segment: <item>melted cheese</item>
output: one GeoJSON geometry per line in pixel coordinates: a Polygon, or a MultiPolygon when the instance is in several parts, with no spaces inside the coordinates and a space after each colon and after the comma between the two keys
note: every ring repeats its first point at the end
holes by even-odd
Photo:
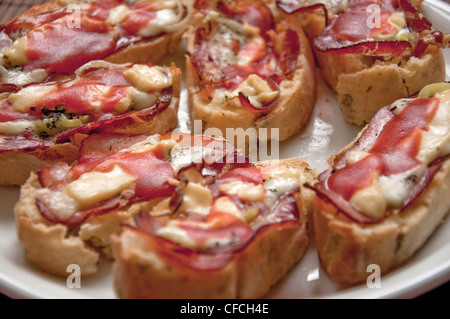
{"type": "Polygon", "coordinates": [[[371,186],[362,189],[354,193],[350,201],[357,209],[365,214],[374,218],[379,218],[383,217],[386,211],[387,207],[387,202],[382,190],[378,182],[378,178],[374,178],[374,181],[371,186]]]}
{"type": "Polygon", "coordinates": [[[209,214],[213,200],[211,192],[208,188],[196,183],[190,183],[182,190],[183,196],[183,201],[179,209],[184,212],[187,212],[206,216],[209,214]]]}
{"type": "Polygon", "coordinates": [[[132,11],[126,5],[122,4],[110,10],[109,15],[106,21],[106,23],[113,26],[115,25],[119,25],[132,11]]]}
{"type": "Polygon", "coordinates": [[[99,172],[89,172],[82,175],[79,179],[72,182],[67,185],[66,190],[67,194],[76,200],[83,207],[88,206],[113,197],[117,195],[130,186],[136,179],[136,178],[126,173],[118,166],[114,166],[113,170],[105,173],[99,172]]]}
{"type": "Polygon", "coordinates": [[[180,15],[176,13],[175,9],[167,8],[156,11],[156,18],[149,21],[146,27],[139,30],[138,35],[145,37],[155,36],[165,31],[167,27],[175,24],[180,21],[180,15]]]}
{"type": "Polygon", "coordinates": [[[230,195],[236,195],[244,201],[255,202],[263,200],[265,192],[263,185],[256,185],[252,183],[247,183],[240,181],[233,181],[235,182],[226,183],[221,185],[220,190],[224,193],[230,195]]]}
{"type": "Polygon", "coordinates": [[[214,210],[219,212],[226,213],[242,218],[241,213],[239,209],[228,197],[224,196],[222,196],[217,199],[214,203],[214,210]]]}
{"type": "Polygon", "coordinates": [[[134,92],[133,87],[132,89],[131,87],[127,89],[127,96],[121,99],[114,107],[115,111],[119,113],[123,113],[130,109],[131,106],[133,102],[132,95],[134,92]]]}
{"type": "Polygon", "coordinates": [[[38,189],[35,193],[35,197],[47,205],[52,208],[52,213],[56,215],[60,220],[65,220],[73,216],[80,208],[79,202],[77,201],[66,192],[64,191],[53,191],[47,188],[38,189]]]}
{"type": "Polygon", "coordinates": [[[349,151],[347,155],[346,162],[350,165],[355,163],[363,159],[369,155],[369,153],[364,151],[349,151]]]}
{"type": "Polygon", "coordinates": [[[166,226],[162,227],[157,230],[156,234],[161,237],[165,238],[175,243],[177,243],[184,247],[191,248],[196,248],[198,247],[198,243],[190,237],[188,236],[187,232],[176,225],[176,223],[172,223],[171,225],[170,223],[166,226]]]}
{"type": "Polygon", "coordinates": [[[172,86],[172,77],[170,73],[166,71],[163,67],[157,66],[150,67],[146,65],[136,64],[131,68],[127,70],[123,73],[125,77],[132,85],[140,90],[145,92],[156,91],[160,91],[171,86],[172,86]]]}
{"type": "MultiPolygon", "coordinates": [[[[226,246],[230,244],[235,240],[233,237],[217,238],[211,236],[206,239],[201,241],[197,241],[190,237],[188,233],[178,225],[178,220],[171,220],[166,226],[162,227],[157,230],[156,234],[171,241],[179,244],[184,247],[202,250],[206,250],[222,246],[226,246]]],[[[213,228],[215,226],[213,224],[193,222],[192,226],[205,229],[213,228]]]]}
{"type": "Polygon", "coordinates": [[[244,35],[238,33],[234,33],[224,24],[220,24],[217,26],[217,30],[211,41],[215,44],[221,44],[219,45],[212,45],[209,53],[210,57],[220,66],[232,65],[237,63],[237,57],[236,53],[232,49],[232,43],[237,40],[240,47],[245,43],[246,39],[244,35]]]}
{"type": "Polygon", "coordinates": [[[0,133],[2,134],[11,135],[15,135],[23,133],[27,130],[34,130],[35,125],[34,121],[20,120],[12,122],[0,122],[0,133]]]}
{"type": "Polygon", "coordinates": [[[267,82],[255,74],[251,74],[245,81],[241,83],[234,93],[236,96],[241,92],[247,95],[252,105],[257,108],[261,108],[264,104],[274,100],[278,96],[278,91],[272,89],[267,82]]]}
{"type": "Polygon", "coordinates": [[[15,111],[23,113],[27,113],[35,101],[38,100],[46,95],[55,88],[52,86],[46,86],[42,85],[34,86],[35,85],[22,88],[19,92],[13,93],[8,96],[8,100],[11,104],[11,108],[15,111]]]}
{"type": "Polygon", "coordinates": [[[159,136],[157,135],[152,135],[154,136],[150,136],[144,140],[134,144],[128,148],[120,150],[120,152],[142,153],[145,152],[149,151],[156,148],[157,146],[162,145],[163,147],[163,151],[166,155],[166,159],[168,157],[167,155],[172,147],[177,144],[176,141],[172,140],[166,140],[160,141],[159,136]]]}
{"type": "Polygon", "coordinates": [[[48,75],[46,71],[42,69],[38,69],[28,72],[24,72],[20,69],[16,69],[8,70],[0,65],[0,76],[2,83],[9,83],[14,84],[20,87],[32,83],[38,83],[43,82],[48,75]]]}
{"type": "Polygon", "coordinates": [[[28,59],[25,53],[25,50],[27,46],[27,37],[21,37],[14,41],[12,45],[3,50],[3,56],[2,63],[7,69],[23,65],[28,61],[28,59]]]}
{"type": "Polygon", "coordinates": [[[26,120],[22,120],[7,122],[0,122],[0,133],[8,135],[16,135],[21,134],[28,130],[33,132],[37,135],[44,133],[51,136],[56,134],[66,129],[79,127],[80,126],[87,122],[87,116],[82,116],[69,119],[65,115],[61,114],[54,118],[46,118],[42,120],[30,121],[26,120]]]}
{"type": "MultiPolygon", "coordinates": [[[[434,85],[426,88],[422,92],[422,97],[429,97],[434,96],[440,98],[440,104],[435,116],[431,121],[427,130],[421,131],[422,137],[420,147],[416,159],[422,163],[412,170],[400,174],[385,176],[377,176],[374,181],[370,186],[355,193],[352,197],[350,201],[353,205],[363,213],[374,218],[378,218],[383,217],[388,207],[400,207],[408,197],[414,185],[424,177],[428,165],[438,158],[450,154],[450,91],[447,85],[434,85]],[[440,90],[444,91],[437,93],[440,90]]],[[[347,163],[351,164],[364,158],[369,153],[350,151],[347,155],[347,163]]],[[[394,103],[391,109],[394,114],[399,114],[412,99],[402,99],[394,103]]]]}
{"type": "Polygon", "coordinates": [[[268,206],[272,207],[276,204],[280,197],[293,191],[297,189],[306,182],[303,179],[301,172],[297,169],[281,166],[264,175],[264,179],[265,181],[264,186],[266,190],[266,196],[265,201],[268,206]]]}
{"type": "Polygon", "coordinates": [[[132,105],[133,109],[138,110],[146,108],[153,105],[157,102],[158,98],[156,94],[143,92],[138,90],[133,87],[130,87],[128,91],[129,91],[129,96],[132,102],[132,105]]]}
{"type": "Polygon", "coordinates": [[[443,156],[450,154],[450,89],[435,95],[441,100],[437,113],[431,122],[427,131],[422,131],[422,139],[419,152],[416,158],[423,163],[429,164],[437,158],[443,156]]]}
{"type": "Polygon", "coordinates": [[[399,174],[387,176],[380,176],[378,182],[381,189],[385,198],[386,202],[389,207],[400,207],[407,198],[410,192],[413,187],[416,180],[420,180],[425,174],[426,170],[426,165],[420,165],[412,170],[399,174]]]}
{"type": "Polygon", "coordinates": [[[211,104],[218,105],[227,104],[231,103],[237,107],[241,106],[240,102],[237,98],[240,92],[244,93],[248,98],[253,107],[262,108],[264,104],[272,101],[278,96],[278,91],[272,89],[267,82],[256,74],[252,74],[247,77],[247,79],[240,84],[233,92],[229,92],[224,89],[215,90],[211,104]]]}
{"type": "Polygon", "coordinates": [[[202,163],[203,159],[209,155],[216,151],[210,148],[204,147],[195,147],[197,146],[191,147],[183,148],[175,146],[171,150],[170,159],[170,163],[175,172],[178,173],[182,169],[191,165],[196,164],[202,163]]]}
{"type": "Polygon", "coordinates": [[[302,0],[302,6],[305,7],[311,6],[317,4],[324,4],[326,7],[329,13],[333,13],[344,12],[348,6],[349,4],[349,0],[302,0]]]}

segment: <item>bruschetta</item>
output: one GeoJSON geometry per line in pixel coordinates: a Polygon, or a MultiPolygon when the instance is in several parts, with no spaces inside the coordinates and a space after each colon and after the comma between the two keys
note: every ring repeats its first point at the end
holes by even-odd
{"type": "Polygon", "coordinates": [[[314,53],[323,78],[336,93],[339,106],[346,121],[361,126],[367,124],[379,109],[401,98],[405,98],[417,93],[428,84],[445,80],[445,66],[443,48],[449,47],[449,36],[433,29],[432,24],[421,14],[422,1],[409,2],[409,0],[369,1],[346,0],[327,2],[299,0],[297,1],[277,0],[278,6],[296,17],[305,28],[313,47],[314,53]]]}
{"type": "Polygon", "coordinates": [[[232,166],[246,165],[249,160],[226,141],[185,134],[180,134],[171,131],[163,135],[142,135],[130,136],[115,134],[98,134],[89,136],[82,141],[77,162],[71,166],[63,162],[42,166],[36,173],[32,173],[27,182],[21,187],[20,198],[15,207],[15,217],[18,236],[26,251],[27,259],[39,268],[53,275],[66,276],[68,266],[72,264],[79,265],[82,277],[95,273],[102,258],[111,259],[111,235],[120,233],[124,222],[128,221],[134,215],[149,207],[163,207],[170,208],[176,204],[177,188],[180,181],[189,177],[215,179],[228,170],[232,166]],[[175,198],[173,202],[167,201],[171,196],[175,198]]]}
{"type": "Polygon", "coordinates": [[[211,182],[200,178],[178,181],[176,201],[172,197],[168,203],[177,203],[171,209],[166,205],[145,210],[135,216],[134,221],[125,227],[122,233],[113,239],[114,266],[113,270],[115,291],[120,298],[193,299],[243,299],[264,297],[277,282],[284,278],[301,259],[309,243],[308,232],[310,209],[315,194],[304,187],[304,183],[315,181],[316,172],[300,159],[289,159],[274,162],[262,162],[234,168],[211,182]]]}
{"type": "MultiPolygon", "coordinates": [[[[209,128],[222,131],[222,136],[235,143],[234,136],[227,136],[227,129],[256,130],[251,139],[274,139],[282,141],[303,130],[309,121],[315,104],[315,84],[314,61],[309,43],[299,23],[293,18],[278,10],[273,1],[196,1],[194,7],[194,23],[187,32],[186,81],[191,121],[201,123],[202,132],[207,132],[209,128]],[[261,137],[260,129],[268,129],[267,137],[261,137]],[[270,134],[273,128],[278,133],[270,134]]],[[[248,149],[248,141],[236,146],[248,149]]]]}
{"type": "Polygon", "coordinates": [[[26,181],[32,171],[36,171],[40,165],[64,161],[69,164],[76,160],[81,140],[90,134],[107,133],[117,133],[131,135],[164,133],[176,127],[178,123],[177,116],[181,86],[181,71],[173,65],[169,67],[158,66],[147,63],[114,64],[104,61],[91,61],[77,69],[73,77],[62,80],[27,85],[12,92],[3,93],[0,105],[0,184],[13,184],[20,185],[26,181]]]}
{"type": "Polygon", "coordinates": [[[450,189],[450,85],[446,83],[436,83],[425,87],[417,97],[399,100],[379,111],[354,142],[330,159],[330,168],[319,176],[318,182],[312,187],[317,193],[314,212],[314,222],[317,248],[321,263],[332,279],[342,285],[353,285],[365,282],[370,274],[367,268],[371,265],[377,265],[383,275],[404,264],[421,248],[443,220],[450,210],[450,201],[448,197],[450,189]]]}

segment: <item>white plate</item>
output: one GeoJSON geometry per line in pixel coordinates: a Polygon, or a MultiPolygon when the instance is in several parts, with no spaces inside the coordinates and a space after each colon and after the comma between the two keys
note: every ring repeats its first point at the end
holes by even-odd
{"type": "MultiPolygon", "coordinates": [[[[348,289],[341,289],[333,283],[320,267],[313,242],[309,247],[303,259],[289,274],[283,281],[276,285],[267,297],[277,299],[314,298],[407,298],[414,297],[450,280],[450,221],[446,220],[438,229],[422,249],[404,266],[381,278],[381,288],[368,288],[366,284],[348,289]]],[[[0,187],[0,292],[14,298],[96,298],[107,299],[116,297],[112,288],[111,263],[105,262],[100,265],[99,274],[81,280],[81,289],[71,289],[67,287],[66,280],[50,276],[36,269],[26,261],[23,248],[16,237],[13,207],[19,196],[19,187],[0,187]]],[[[317,107],[309,125],[305,132],[283,143],[280,147],[280,157],[285,158],[298,156],[306,160],[314,167],[321,171],[327,167],[326,161],[330,153],[336,152],[352,140],[360,129],[344,122],[337,106],[335,97],[323,83],[319,81],[317,107]]],[[[449,33],[450,6],[436,0],[427,0],[424,14],[432,21],[435,28],[449,33]]],[[[450,52],[446,51],[447,79],[450,79],[450,52]]],[[[180,119],[183,123],[186,119],[186,112],[180,112],[180,119]]],[[[185,107],[186,97],[183,92],[182,103],[185,107]]]]}

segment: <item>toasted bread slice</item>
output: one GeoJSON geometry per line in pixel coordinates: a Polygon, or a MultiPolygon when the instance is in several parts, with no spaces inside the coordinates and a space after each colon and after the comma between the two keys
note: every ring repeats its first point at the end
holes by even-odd
{"type": "MultiPolygon", "coordinates": [[[[195,19],[197,23],[191,27],[186,36],[187,40],[186,77],[191,123],[198,120],[202,127],[202,132],[221,132],[231,143],[238,143],[233,136],[227,136],[227,129],[255,130],[256,134],[251,135],[250,139],[258,138],[262,140],[273,139],[282,141],[303,130],[309,121],[315,104],[315,84],[314,61],[309,43],[299,23],[291,17],[284,14],[271,2],[266,6],[263,1],[253,2],[230,1],[227,8],[215,7],[204,9],[197,9],[195,19]],[[232,16],[239,15],[240,9],[248,5],[254,8],[254,12],[258,12],[268,25],[260,25],[259,33],[255,31],[258,26],[252,25],[245,16],[233,20],[232,16]],[[213,62],[205,62],[203,54],[209,50],[210,45],[213,62]],[[263,75],[263,68],[267,69],[268,74],[263,75]],[[265,62],[270,56],[272,63],[265,62]],[[275,71],[270,63],[277,65],[275,71]],[[215,72],[209,65],[214,64],[215,72]],[[261,44],[261,48],[251,48],[261,44]],[[268,132],[266,137],[261,131],[268,132]],[[272,129],[279,131],[273,134],[272,129]],[[233,47],[237,42],[239,47],[233,47]]],[[[242,142],[238,147],[248,149],[250,142],[242,142]]]]}
{"type": "Polygon", "coordinates": [[[419,92],[426,85],[445,80],[445,62],[442,48],[445,44],[432,39],[423,41],[430,44],[423,51],[420,38],[428,38],[435,31],[422,14],[423,0],[412,1],[407,8],[407,1],[393,2],[392,6],[387,2],[355,2],[341,1],[322,4],[306,1],[288,1],[278,0],[278,5],[286,11],[292,13],[303,27],[311,43],[317,65],[324,80],[337,95],[338,103],[345,121],[362,127],[369,122],[378,110],[398,99],[408,97],[419,92]],[[373,18],[373,12],[368,5],[377,6],[388,19],[380,19],[381,26],[366,30],[366,22],[373,18]],[[370,31],[374,34],[367,39],[352,39],[370,31]],[[377,35],[377,30],[382,30],[386,35],[377,35]],[[423,23],[422,30],[416,25],[419,21],[423,23]],[[347,11],[353,12],[344,18],[347,11]],[[411,47],[407,45],[405,40],[410,41],[411,47]],[[411,16],[416,17],[415,21],[411,16]]]}
{"type": "Polygon", "coordinates": [[[49,83],[29,85],[13,93],[3,93],[2,110],[10,120],[0,123],[0,184],[23,184],[32,172],[36,172],[39,166],[63,161],[70,164],[76,160],[81,142],[87,135],[103,133],[114,133],[127,135],[164,133],[177,127],[178,121],[178,110],[181,87],[181,70],[172,65],[171,67],[162,67],[144,63],[120,65],[99,61],[93,61],[78,69],[77,78],[49,83]],[[163,82],[155,82],[155,77],[163,82]]]}
{"type": "Polygon", "coordinates": [[[447,197],[450,187],[450,161],[448,153],[449,105],[450,89],[432,97],[401,100],[397,104],[381,109],[371,122],[349,146],[330,158],[331,169],[320,175],[318,184],[314,186],[319,195],[315,200],[314,221],[317,248],[322,266],[334,281],[345,286],[358,284],[366,281],[371,273],[367,268],[371,265],[377,265],[383,275],[405,264],[426,242],[433,234],[450,210],[450,202],[447,197]],[[414,146],[402,150],[386,152],[390,145],[402,145],[397,134],[393,134],[400,126],[406,129],[401,132],[404,142],[408,139],[412,143],[414,133],[407,127],[409,123],[424,116],[410,111],[415,107],[416,111],[432,108],[436,111],[428,120],[418,137],[428,141],[419,145],[417,154],[412,154],[414,146]],[[441,124],[443,129],[432,142],[428,138],[441,124]],[[368,176],[365,172],[374,172],[373,179],[368,185],[364,185],[364,178],[368,176]],[[373,168],[374,161],[382,158],[381,167],[373,168]],[[359,178],[348,179],[347,172],[351,172],[359,178]],[[429,147],[430,143],[436,145],[436,149],[429,147]],[[399,154],[409,154],[399,158],[399,154]],[[395,111],[404,107],[404,111],[395,111]]]}
{"type": "MultiPolygon", "coordinates": [[[[169,225],[184,224],[189,225],[189,221],[177,220],[176,215],[172,219],[155,233],[146,229],[148,214],[140,217],[135,224],[126,227],[120,236],[114,236],[113,249],[115,258],[114,271],[114,283],[117,294],[122,298],[191,298],[196,299],[215,298],[262,298],[273,285],[286,276],[290,269],[300,261],[309,242],[307,232],[310,209],[315,194],[302,186],[304,182],[314,182],[316,174],[302,159],[288,159],[274,162],[255,163],[248,173],[239,172],[248,179],[250,175],[261,170],[266,181],[277,176],[279,182],[265,185],[272,189],[267,192],[281,192],[278,205],[256,217],[241,217],[236,218],[225,193],[215,200],[207,222],[200,226],[205,231],[195,244],[196,239],[182,234],[178,237],[175,231],[171,232],[169,225]],[[251,235],[243,236],[243,229],[249,226],[252,230],[251,235]],[[228,213],[217,213],[224,201],[229,204],[221,210],[228,213]],[[287,217],[292,213],[292,208],[299,213],[292,219],[287,217]],[[235,234],[218,239],[221,232],[235,234]],[[291,193],[294,179],[294,184],[300,187],[298,191],[291,193]],[[289,206],[283,201],[291,197],[289,206]],[[208,223],[217,225],[209,228],[208,223]],[[284,216],[278,215],[282,209],[284,216]],[[243,243],[238,243],[240,236],[243,243]],[[236,241],[231,240],[236,235],[236,241]],[[247,219],[246,223],[241,218],[247,219]],[[238,225],[242,227],[240,231],[238,225]]],[[[228,181],[221,184],[220,188],[225,191],[226,185],[243,183],[236,172],[233,178],[226,174],[222,177],[228,181]]],[[[248,192],[255,184],[248,185],[247,191],[239,191],[238,196],[245,197],[253,191],[248,192]]],[[[183,216],[183,202],[179,214],[183,216]]],[[[214,183],[209,189],[214,189],[214,183]]]]}

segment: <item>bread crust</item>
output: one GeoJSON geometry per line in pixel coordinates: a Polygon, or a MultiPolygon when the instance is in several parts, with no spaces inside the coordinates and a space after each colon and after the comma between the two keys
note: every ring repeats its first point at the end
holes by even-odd
{"type": "MultiPolygon", "coordinates": [[[[227,128],[251,129],[255,128],[258,138],[261,128],[268,128],[268,139],[274,138],[282,141],[303,130],[309,121],[315,104],[316,84],[314,68],[314,60],[309,43],[300,25],[295,18],[276,10],[274,14],[275,21],[287,21],[297,32],[300,44],[300,53],[297,60],[297,69],[281,82],[280,87],[281,96],[276,106],[266,113],[258,114],[250,112],[241,107],[235,107],[230,102],[218,103],[212,102],[208,99],[204,99],[198,94],[200,87],[198,73],[193,64],[190,56],[186,56],[186,84],[188,92],[188,100],[191,122],[198,120],[202,122],[202,133],[208,133],[207,129],[219,129],[223,137],[227,138],[230,142],[235,144],[234,137],[227,137],[227,128]],[[278,136],[271,136],[271,128],[279,129],[278,136]]],[[[195,35],[195,28],[190,28],[186,35],[187,41],[187,50],[192,52],[195,35]]],[[[248,150],[248,144],[237,146],[248,150]]]]}
{"type": "Polygon", "coordinates": [[[380,222],[375,224],[359,224],[347,218],[329,203],[317,197],[314,204],[314,212],[313,216],[315,229],[317,249],[322,266],[333,280],[341,285],[348,286],[358,284],[366,281],[371,273],[367,268],[371,264],[378,265],[383,275],[407,262],[426,242],[449,212],[450,208],[450,201],[446,200],[450,190],[450,159],[447,158],[428,186],[413,203],[400,213],[391,215],[380,222]]]}
{"type": "MultiPolygon", "coordinates": [[[[430,51],[420,58],[412,57],[398,65],[394,63],[373,64],[370,68],[354,71],[348,73],[342,72],[337,72],[337,81],[326,73],[325,79],[330,83],[336,92],[340,109],[346,121],[360,126],[368,123],[378,110],[400,98],[405,98],[420,91],[425,86],[432,83],[444,81],[445,77],[445,62],[442,48],[432,47],[430,51]],[[333,87],[333,82],[337,85],[333,87]]],[[[322,63],[322,71],[331,68],[338,63],[339,58],[332,54],[328,54],[326,62],[322,63]]]]}
{"type": "MultiPolygon", "coordinates": [[[[345,120],[350,123],[362,126],[368,123],[378,110],[398,99],[408,97],[418,92],[426,85],[445,80],[445,63],[443,49],[431,45],[421,57],[412,57],[383,62],[377,61],[374,57],[357,54],[340,54],[319,51],[313,44],[314,39],[325,30],[325,20],[322,12],[317,11],[317,13],[299,14],[295,16],[304,29],[310,41],[314,56],[322,78],[336,94],[341,112],[345,120]]],[[[422,0],[412,2],[418,9],[422,10],[422,0]]],[[[329,15],[331,19],[334,13],[330,10],[329,15]]]]}
{"type": "MultiPolygon", "coordinates": [[[[36,172],[39,167],[61,161],[71,164],[77,159],[82,138],[88,135],[84,135],[78,134],[68,142],[59,144],[52,143],[48,146],[34,150],[19,149],[10,151],[0,152],[0,185],[21,185],[26,182],[31,172],[36,172]]],[[[181,88],[181,70],[177,68],[172,64],[170,71],[173,83],[172,88],[172,96],[168,107],[156,114],[142,119],[131,114],[127,123],[119,127],[112,127],[100,128],[101,133],[115,133],[127,135],[148,134],[162,134],[170,130],[175,129],[178,124],[178,112],[181,88]]]]}
{"type": "Polygon", "coordinates": [[[70,143],[66,143],[62,144],[56,144],[45,149],[37,149],[32,151],[18,150],[7,151],[0,153],[0,185],[23,185],[29,177],[31,172],[37,171],[40,166],[61,161],[71,163],[78,158],[78,146],[70,143]]]}
{"type": "MultiPolygon", "coordinates": [[[[166,55],[176,49],[187,26],[191,23],[192,3],[188,0],[181,0],[186,9],[186,15],[183,21],[183,26],[169,33],[163,33],[153,37],[145,38],[134,43],[132,43],[116,51],[103,59],[113,63],[127,63],[148,62],[156,64],[166,55]]],[[[32,17],[47,12],[55,11],[70,5],[79,4],[83,2],[79,0],[51,0],[49,2],[33,7],[21,15],[20,17],[32,17]]]]}
{"type": "Polygon", "coordinates": [[[40,269],[55,276],[67,277],[67,266],[74,264],[80,266],[80,275],[85,276],[96,273],[98,264],[102,258],[112,259],[110,238],[112,234],[119,233],[122,228],[122,224],[127,221],[140,210],[139,204],[123,209],[117,209],[101,215],[93,215],[89,217],[76,229],[72,229],[63,224],[50,222],[44,218],[36,204],[35,192],[41,187],[36,174],[32,173],[26,183],[21,187],[20,198],[14,208],[14,213],[18,238],[26,250],[26,259],[40,269]]]}
{"type": "MultiPolygon", "coordinates": [[[[69,143],[54,144],[34,150],[13,150],[0,153],[0,185],[22,185],[28,178],[31,172],[36,172],[39,167],[59,161],[63,161],[70,164],[76,160],[80,143],[72,139],[69,143]]],[[[106,61],[117,63],[124,63],[145,62],[156,63],[165,55],[177,47],[185,28],[180,28],[172,32],[163,34],[131,44],[105,58],[106,61]]],[[[172,65],[170,69],[173,78],[172,97],[169,107],[153,117],[142,119],[132,116],[126,126],[118,130],[114,129],[115,133],[127,134],[131,135],[147,133],[151,134],[162,133],[175,128],[178,123],[178,109],[181,87],[181,70],[172,65]]],[[[18,18],[25,18],[60,9],[81,2],[77,0],[53,0],[44,4],[33,7],[18,18]]],[[[183,1],[187,9],[185,20],[186,26],[191,20],[191,3],[183,1]]],[[[112,130],[106,129],[101,132],[107,133],[112,130]]]]}
{"type": "MultiPolygon", "coordinates": [[[[308,244],[307,230],[308,208],[312,199],[304,194],[295,197],[299,208],[300,222],[298,226],[284,227],[271,226],[261,229],[248,246],[236,254],[234,258],[219,270],[201,271],[189,268],[159,252],[154,238],[140,233],[131,228],[125,228],[120,236],[113,236],[113,251],[115,259],[113,272],[114,276],[114,285],[117,295],[122,298],[169,298],[212,299],[259,298],[265,295],[273,285],[286,275],[289,270],[301,259],[308,244]]],[[[306,169],[307,164],[298,158],[291,160],[282,160],[281,164],[301,169],[305,174],[305,178],[312,181],[316,178],[315,171],[306,169]]],[[[273,164],[265,162],[256,164],[256,166],[265,167],[273,164]]]]}

